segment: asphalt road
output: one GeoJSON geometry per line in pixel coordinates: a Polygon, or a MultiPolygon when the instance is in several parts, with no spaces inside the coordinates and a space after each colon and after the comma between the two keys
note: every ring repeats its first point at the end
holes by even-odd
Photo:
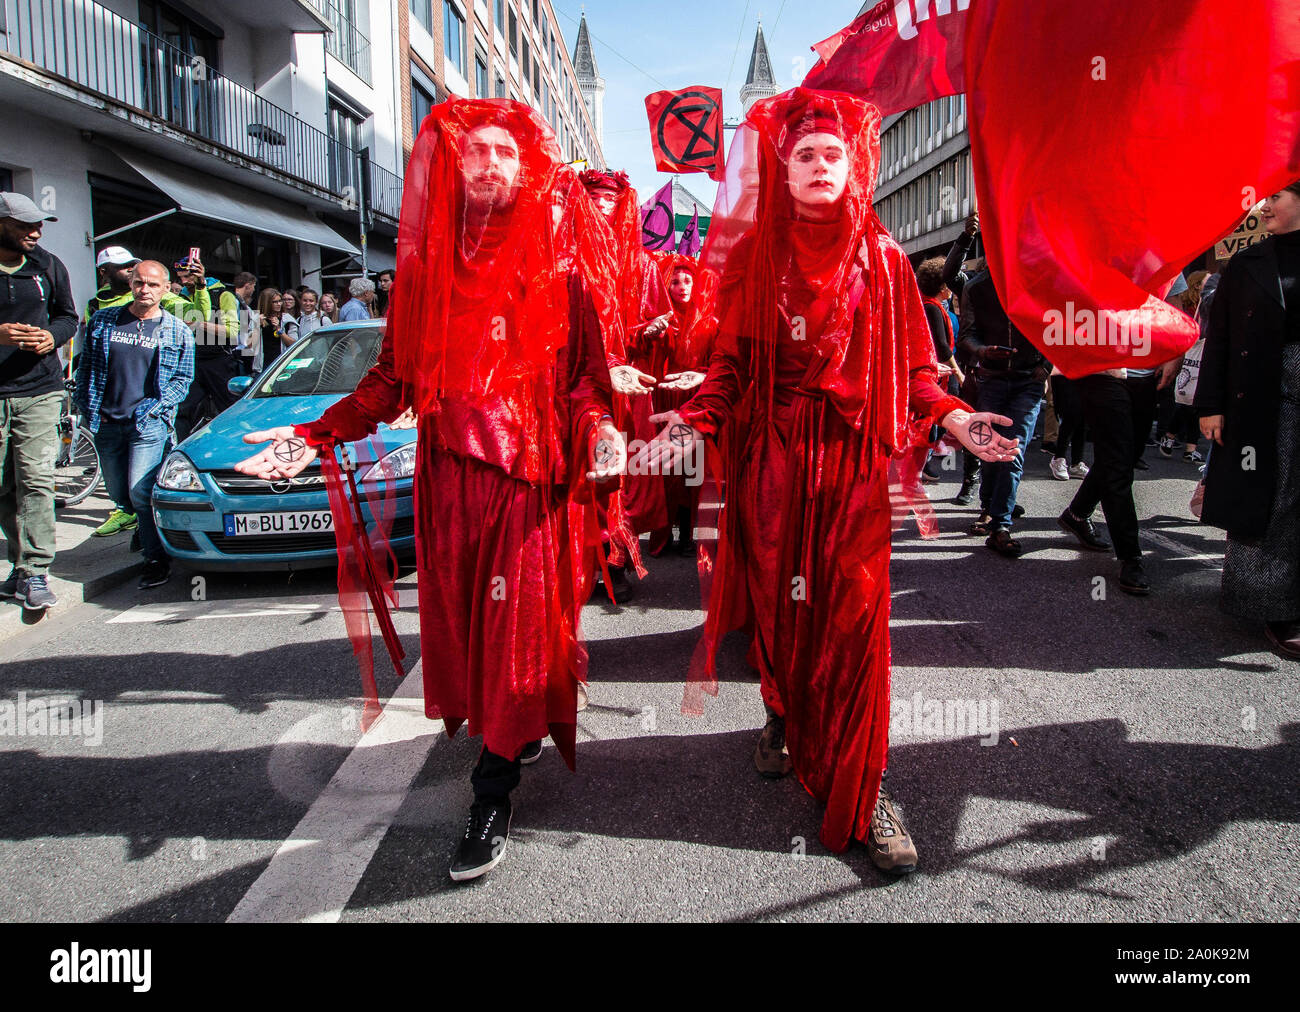
{"type": "MultiPolygon", "coordinates": [[[[983,705],[981,728],[894,728],[889,780],[921,852],[920,872],[898,883],[878,875],[861,848],[831,855],[818,843],[819,807],[795,782],[759,779],[750,760],[763,709],[738,636],[726,643],[719,694],[700,719],[679,714],[683,677],[702,619],[690,564],[656,559],[636,601],[619,611],[597,602],[583,616],[591,653],[592,707],[580,716],[577,774],[569,773],[550,744],[517,791],[511,846],[498,871],[475,885],[453,886],[445,867],[464,820],[476,742],[448,738],[419,712],[417,667],[369,735],[357,726],[359,680],[329,574],[208,577],[202,601],[184,575],[146,595],[130,587],[59,614],[7,641],[0,669],[0,702],[61,696],[102,703],[102,742],[83,736],[0,735],[0,919],[89,921],[354,920],[925,920],[1000,921],[1295,920],[1300,906],[1300,695],[1297,666],[1266,651],[1258,628],[1216,612],[1222,536],[1197,525],[1186,510],[1194,468],[1155,457],[1137,492],[1156,592],[1142,600],[1118,592],[1114,559],[1073,550],[1054,522],[1076,485],[1048,480],[1045,456],[1034,450],[1022,492],[1024,557],[1005,561],[965,533],[973,512],[939,502],[941,537],[923,542],[909,523],[894,553],[893,692],[897,711],[955,699],[983,705]]],[[[412,575],[397,622],[410,656],[418,656],[412,575]]]]}

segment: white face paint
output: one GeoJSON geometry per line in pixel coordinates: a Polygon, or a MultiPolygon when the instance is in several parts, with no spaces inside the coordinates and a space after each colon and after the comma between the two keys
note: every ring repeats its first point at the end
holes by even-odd
{"type": "Polygon", "coordinates": [[[788,183],[796,210],[802,217],[821,218],[828,216],[843,197],[847,184],[850,162],[845,144],[839,137],[829,133],[813,133],[799,140],[792,151],[787,165],[788,183]]]}

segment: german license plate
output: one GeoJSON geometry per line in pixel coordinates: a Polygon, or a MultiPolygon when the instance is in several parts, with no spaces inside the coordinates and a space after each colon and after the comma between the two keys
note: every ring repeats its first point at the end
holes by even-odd
{"type": "Polygon", "coordinates": [[[324,533],[333,531],[333,516],[331,510],[315,511],[260,513],[240,513],[224,515],[224,532],[227,537],[288,535],[308,533],[324,533]]]}

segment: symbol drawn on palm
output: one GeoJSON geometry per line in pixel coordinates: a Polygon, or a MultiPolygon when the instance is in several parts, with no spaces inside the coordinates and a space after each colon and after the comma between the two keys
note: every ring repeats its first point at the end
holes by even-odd
{"type": "Polygon", "coordinates": [[[994,431],[988,423],[983,421],[977,421],[970,426],[968,431],[971,441],[976,447],[983,448],[987,447],[993,442],[994,436],[994,431]]]}
{"type": "Polygon", "coordinates": [[[690,446],[695,440],[695,432],[692,427],[683,423],[677,423],[670,428],[668,436],[669,440],[677,447],[686,448],[690,446]]]}
{"type": "Polygon", "coordinates": [[[279,463],[287,465],[297,463],[302,460],[306,450],[306,444],[304,440],[299,438],[290,438],[277,444],[274,449],[274,457],[279,463]]]}
{"type": "Polygon", "coordinates": [[[595,462],[598,467],[603,468],[608,466],[616,461],[618,457],[618,453],[616,448],[609,440],[600,440],[595,447],[593,456],[595,462]]]}

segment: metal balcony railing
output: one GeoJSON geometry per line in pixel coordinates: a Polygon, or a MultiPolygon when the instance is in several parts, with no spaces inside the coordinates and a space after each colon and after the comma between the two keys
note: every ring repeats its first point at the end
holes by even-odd
{"type": "Polygon", "coordinates": [[[371,83],[370,41],[332,0],[310,0],[313,6],[324,15],[331,25],[331,32],[326,37],[326,49],[367,83],[371,83]]]}
{"type": "Polygon", "coordinates": [[[371,161],[370,168],[370,207],[374,213],[385,216],[395,222],[399,220],[399,215],[404,182],[403,178],[371,161]]]}
{"type": "MultiPolygon", "coordinates": [[[[216,71],[200,57],[191,55],[92,0],[1,0],[0,50],[81,88],[162,121],[176,129],[346,200],[345,186],[353,184],[352,199],[356,200],[356,155],[353,149],[216,71]]],[[[372,181],[394,175],[372,163],[372,181]]],[[[395,190],[400,202],[400,179],[395,190]]]]}

